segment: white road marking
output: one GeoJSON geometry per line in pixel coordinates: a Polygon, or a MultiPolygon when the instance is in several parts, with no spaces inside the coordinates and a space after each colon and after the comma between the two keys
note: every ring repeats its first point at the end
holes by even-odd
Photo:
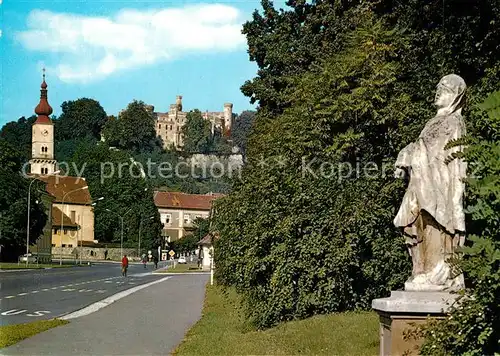
{"type": "Polygon", "coordinates": [[[20,314],[27,311],[28,310],[23,310],[14,309],[4,312],[2,312],[1,315],[6,316],[11,315],[15,315],[20,314]]]}
{"type": "Polygon", "coordinates": [[[28,314],[26,315],[32,317],[37,316],[43,316],[44,314],[48,314],[51,312],[49,311],[36,311],[32,314],[28,314]]]}
{"type": "Polygon", "coordinates": [[[15,298],[15,296],[6,296],[5,299],[8,299],[15,298]]]}
{"type": "Polygon", "coordinates": [[[58,288],[59,287],[53,287],[50,289],[54,290],[58,288]]]}
{"type": "Polygon", "coordinates": [[[33,291],[30,293],[34,294],[40,292],[38,291],[33,291]]]}
{"type": "Polygon", "coordinates": [[[41,290],[43,291],[48,291],[50,289],[45,289],[47,288],[43,289],[41,290]]]}
{"type": "Polygon", "coordinates": [[[67,289],[63,289],[62,291],[66,292],[66,291],[70,292],[68,291],[75,291],[75,289],[69,288],[67,289]]]}
{"type": "Polygon", "coordinates": [[[167,280],[173,277],[170,276],[153,281],[149,283],[140,285],[126,290],[118,293],[112,296],[108,297],[101,301],[95,303],[89,306],[75,312],[67,314],[67,315],[60,317],[60,319],[67,320],[76,318],[90,314],[99,310],[111,304],[116,301],[125,297],[142,289],[146,288],[150,286],[167,280]]]}
{"type": "Polygon", "coordinates": [[[18,296],[23,296],[29,294],[27,293],[19,293],[18,296]]]}

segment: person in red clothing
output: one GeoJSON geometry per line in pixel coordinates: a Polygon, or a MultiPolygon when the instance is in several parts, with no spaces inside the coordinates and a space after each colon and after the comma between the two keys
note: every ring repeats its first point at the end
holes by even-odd
{"type": "Polygon", "coordinates": [[[124,255],[124,257],[122,259],[122,276],[126,277],[127,273],[128,265],[128,259],[126,255],[124,255]]]}

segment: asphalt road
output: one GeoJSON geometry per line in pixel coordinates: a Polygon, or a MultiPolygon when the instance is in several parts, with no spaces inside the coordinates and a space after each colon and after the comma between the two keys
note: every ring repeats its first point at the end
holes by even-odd
{"type": "Polygon", "coordinates": [[[127,278],[121,276],[121,264],[109,263],[99,263],[89,267],[80,267],[12,272],[0,272],[0,325],[17,324],[37,320],[54,318],[82,308],[116,293],[161,277],[161,275],[152,275],[153,266],[148,264],[146,271],[142,265],[129,265],[127,278]]]}
{"type": "MultiPolygon", "coordinates": [[[[173,350],[184,338],[187,331],[201,316],[206,284],[210,278],[208,274],[203,275],[197,274],[185,275],[160,276],[169,279],[140,290],[105,307],[98,311],[75,319],[71,319],[69,324],[57,327],[36,335],[10,347],[0,350],[1,355],[16,355],[85,356],[104,355],[108,356],[141,355],[169,355],[173,350]]],[[[208,348],[204,354],[211,354],[208,348]]]]}

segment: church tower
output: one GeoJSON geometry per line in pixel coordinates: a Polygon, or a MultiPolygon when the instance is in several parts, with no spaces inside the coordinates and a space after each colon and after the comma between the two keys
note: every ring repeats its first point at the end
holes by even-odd
{"type": "Polygon", "coordinates": [[[35,112],[38,116],[32,127],[32,158],[30,161],[31,174],[46,175],[51,174],[56,171],[56,161],[54,158],[54,125],[49,116],[52,114],[53,110],[48,102],[47,93],[47,85],[45,81],[45,70],[44,68],[43,80],[41,87],[40,103],[35,107],[35,112]]]}

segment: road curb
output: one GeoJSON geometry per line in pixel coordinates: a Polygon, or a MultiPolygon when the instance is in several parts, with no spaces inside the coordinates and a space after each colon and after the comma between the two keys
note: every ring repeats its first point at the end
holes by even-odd
{"type": "Polygon", "coordinates": [[[164,278],[144,284],[122,291],[95,303],[74,312],[58,317],[58,319],[67,320],[73,319],[91,314],[123,298],[140,290],[169,279],[173,276],[169,276],[164,278]]]}
{"type": "Polygon", "coordinates": [[[152,272],[153,275],[167,275],[171,276],[178,275],[210,275],[210,272],[152,272]]]}

